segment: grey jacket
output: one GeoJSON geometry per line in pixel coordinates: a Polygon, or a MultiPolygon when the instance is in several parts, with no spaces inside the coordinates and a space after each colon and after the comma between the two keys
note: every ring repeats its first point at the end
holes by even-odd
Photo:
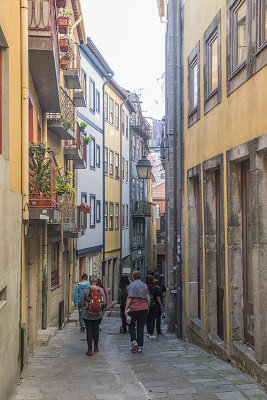
{"type": "MultiPolygon", "coordinates": [[[[90,287],[86,287],[83,291],[82,296],[80,301],[81,311],[81,316],[83,319],[94,320],[102,319],[104,314],[104,313],[103,309],[99,314],[89,314],[86,309],[85,306],[88,302],[89,295],[90,291],[90,287]]],[[[102,296],[102,302],[103,308],[106,304],[106,301],[103,289],[101,287],[100,289],[102,296]]]]}

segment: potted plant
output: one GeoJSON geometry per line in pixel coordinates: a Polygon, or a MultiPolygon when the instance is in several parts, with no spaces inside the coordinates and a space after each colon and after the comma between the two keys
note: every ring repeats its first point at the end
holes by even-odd
{"type": "Polygon", "coordinates": [[[88,136],[84,136],[83,139],[84,137],[84,141],[87,146],[91,141],[91,138],[88,136]]]}
{"type": "Polygon", "coordinates": [[[57,16],[58,29],[59,33],[63,34],[67,34],[68,30],[69,20],[71,16],[71,14],[66,7],[62,9],[61,8],[57,16]]]}
{"type": "Polygon", "coordinates": [[[68,67],[70,56],[69,51],[65,52],[60,52],[61,58],[60,63],[61,61],[61,69],[65,70],[69,68],[68,67]]]}
{"type": "Polygon", "coordinates": [[[67,52],[67,51],[69,47],[69,41],[68,36],[63,36],[61,37],[60,38],[60,51],[63,52],[67,52]]]}
{"type": "Polygon", "coordinates": [[[29,156],[30,154],[29,163],[29,184],[30,202],[30,206],[35,207],[48,207],[50,203],[51,191],[51,166],[49,158],[46,157],[47,148],[45,144],[40,144],[32,142],[29,145],[29,156]]]}
{"type": "Polygon", "coordinates": [[[80,206],[80,212],[89,213],[90,213],[90,206],[86,203],[81,203],[80,206]]]}
{"type": "Polygon", "coordinates": [[[84,132],[85,128],[87,127],[87,123],[83,122],[81,122],[79,126],[80,127],[80,131],[84,132]]]}
{"type": "Polygon", "coordinates": [[[65,8],[66,6],[66,0],[56,0],[56,3],[57,7],[61,8],[65,8]]]}

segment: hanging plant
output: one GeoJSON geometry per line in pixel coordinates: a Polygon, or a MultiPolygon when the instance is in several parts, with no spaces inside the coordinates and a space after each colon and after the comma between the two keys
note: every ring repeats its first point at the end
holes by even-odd
{"type": "Polygon", "coordinates": [[[68,36],[63,36],[65,37],[61,37],[60,40],[60,51],[63,53],[67,52],[69,48],[69,41],[68,36]]]}
{"type": "Polygon", "coordinates": [[[63,8],[62,10],[61,8],[57,16],[58,29],[59,33],[63,34],[67,34],[68,30],[69,20],[72,14],[69,12],[67,8],[63,8]]]}
{"type": "Polygon", "coordinates": [[[87,146],[91,141],[91,138],[88,136],[84,136],[84,141],[87,146]]]}
{"type": "Polygon", "coordinates": [[[87,123],[83,122],[81,122],[79,126],[81,131],[84,131],[87,126],[87,123]]]}

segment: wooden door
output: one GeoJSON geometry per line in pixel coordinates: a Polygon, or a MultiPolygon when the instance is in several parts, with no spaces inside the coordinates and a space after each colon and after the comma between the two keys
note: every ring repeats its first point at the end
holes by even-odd
{"type": "Polygon", "coordinates": [[[250,255],[251,247],[251,229],[250,225],[251,217],[250,213],[251,203],[250,186],[251,188],[250,175],[250,165],[249,161],[242,162],[241,171],[241,182],[242,204],[242,245],[243,267],[243,301],[244,331],[245,340],[252,346],[254,346],[254,323],[253,300],[253,291],[252,268],[252,264],[250,255]]]}
{"type": "Polygon", "coordinates": [[[216,270],[217,292],[217,332],[219,336],[223,339],[224,338],[223,315],[224,290],[224,267],[221,262],[221,208],[220,185],[220,169],[215,172],[215,199],[216,205],[215,203],[216,209],[216,270]]]}

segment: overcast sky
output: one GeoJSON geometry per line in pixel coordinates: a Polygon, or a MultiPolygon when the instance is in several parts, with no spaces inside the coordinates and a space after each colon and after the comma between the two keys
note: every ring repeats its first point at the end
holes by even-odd
{"type": "Polygon", "coordinates": [[[142,96],[142,108],[145,116],[150,116],[157,119],[161,119],[164,115],[164,97],[162,91],[163,79],[157,80],[163,76],[165,65],[164,57],[165,29],[164,24],[160,22],[156,0],[81,0],[85,26],[87,36],[91,38],[111,68],[115,73],[114,79],[123,87],[131,91],[135,90],[138,93],[141,88],[142,96]]]}

